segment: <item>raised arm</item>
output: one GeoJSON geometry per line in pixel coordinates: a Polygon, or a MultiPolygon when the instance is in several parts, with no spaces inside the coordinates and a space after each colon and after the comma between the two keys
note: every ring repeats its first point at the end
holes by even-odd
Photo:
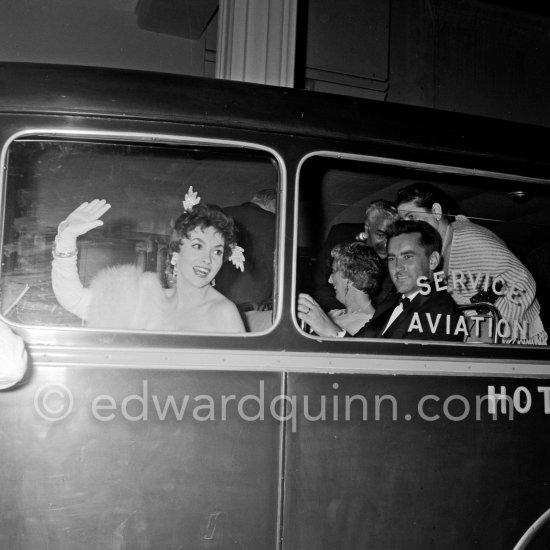
{"type": "Polygon", "coordinates": [[[60,223],[52,252],[53,256],[52,267],[52,286],[57,299],[64,308],[86,321],[91,297],[91,291],[83,287],[78,276],[76,260],[77,252],[76,241],[78,236],[82,235],[95,228],[103,225],[103,221],[98,219],[110,209],[110,205],[104,200],[97,199],[82,204],[70,214],[64,221],[60,223]]]}

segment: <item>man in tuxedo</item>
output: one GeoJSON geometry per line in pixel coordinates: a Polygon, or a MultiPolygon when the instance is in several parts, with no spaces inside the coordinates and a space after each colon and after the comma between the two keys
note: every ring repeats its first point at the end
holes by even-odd
{"type": "MultiPolygon", "coordinates": [[[[331,252],[334,246],[358,240],[363,242],[372,247],[384,262],[387,256],[386,250],[387,240],[387,229],[398,216],[396,207],[387,200],[380,199],[371,202],[365,213],[365,224],[347,223],[337,224],[331,227],[326,240],[317,258],[317,265],[314,277],[312,294],[319,305],[327,311],[341,308],[342,304],[336,299],[333,287],[328,281],[332,271],[332,260],[331,252]]],[[[392,287],[391,281],[387,275],[384,280],[379,293],[371,298],[375,306],[383,300],[392,287]]]]}
{"type": "Polygon", "coordinates": [[[453,341],[463,341],[466,333],[466,326],[454,301],[445,289],[438,290],[438,284],[433,282],[433,274],[439,264],[442,244],[441,237],[436,229],[424,221],[398,220],[391,227],[388,239],[388,267],[390,276],[395,288],[377,308],[375,314],[369,323],[355,337],[453,341]]]}

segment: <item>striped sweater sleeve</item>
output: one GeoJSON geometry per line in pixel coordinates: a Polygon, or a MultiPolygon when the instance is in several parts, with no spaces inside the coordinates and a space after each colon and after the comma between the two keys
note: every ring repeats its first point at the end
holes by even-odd
{"type": "Polygon", "coordinates": [[[461,216],[453,225],[453,237],[449,261],[449,278],[454,299],[459,303],[469,303],[471,298],[487,283],[500,280],[503,284],[501,289],[495,286],[500,294],[495,304],[503,319],[512,324],[516,321],[522,324],[525,323],[538,331],[542,328],[540,321],[540,307],[536,298],[536,283],[527,269],[496,235],[486,228],[468,221],[461,216]],[[451,284],[461,279],[462,285],[451,284]]]}

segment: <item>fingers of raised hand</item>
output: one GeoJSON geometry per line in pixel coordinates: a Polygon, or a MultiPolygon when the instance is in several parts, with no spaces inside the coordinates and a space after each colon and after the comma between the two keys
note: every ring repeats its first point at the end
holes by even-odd
{"type": "Polygon", "coordinates": [[[97,220],[106,212],[110,209],[111,205],[104,200],[97,199],[89,203],[83,203],[68,216],[67,220],[71,223],[82,223],[91,222],[97,220]]]}
{"type": "Polygon", "coordinates": [[[95,199],[88,204],[88,209],[91,213],[96,214],[102,213],[100,215],[104,213],[109,209],[111,205],[104,199],[95,199]]]}
{"type": "Polygon", "coordinates": [[[111,205],[103,199],[95,199],[89,203],[85,203],[78,209],[80,216],[85,219],[90,221],[95,220],[99,218],[106,212],[110,209],[111,205]]]}
{"type": "Polygon", "coordinates": [[[78,236],[104,224],[100,219],[110,208],[111,206],[104,199],[96,199],[90,202],[84,202],[69,215],[59,226],[58,231],[60,235],[69,235],[78,236]]]}

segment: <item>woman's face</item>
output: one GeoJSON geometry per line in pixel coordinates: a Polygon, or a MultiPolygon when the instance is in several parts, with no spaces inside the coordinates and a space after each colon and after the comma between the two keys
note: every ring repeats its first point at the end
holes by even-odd
{"type": "Polygon", "coordinates": [[[183,237],[177,264],[178,278],[182,277],[192,285],[200,288],[205,286],[211,282],[217,274],[221,267],[223,262],[224,246],[224,240],[221,234],[212,227],[202,228],[198,227],[190,231],[188,238],[183,237]]]}
{"type": "Polygon", "coordinates": [[[333,261],[332,269],[332,273],[329,278],[328,282],[334,287],[335,295],[336,299],[340,302],[345,305],[346,304],[345,299],[347,294],[346,290],[349,284],[349,280],[342,275],[341,271],[339,271],[338,266],[336,261],[333,261]]]}

